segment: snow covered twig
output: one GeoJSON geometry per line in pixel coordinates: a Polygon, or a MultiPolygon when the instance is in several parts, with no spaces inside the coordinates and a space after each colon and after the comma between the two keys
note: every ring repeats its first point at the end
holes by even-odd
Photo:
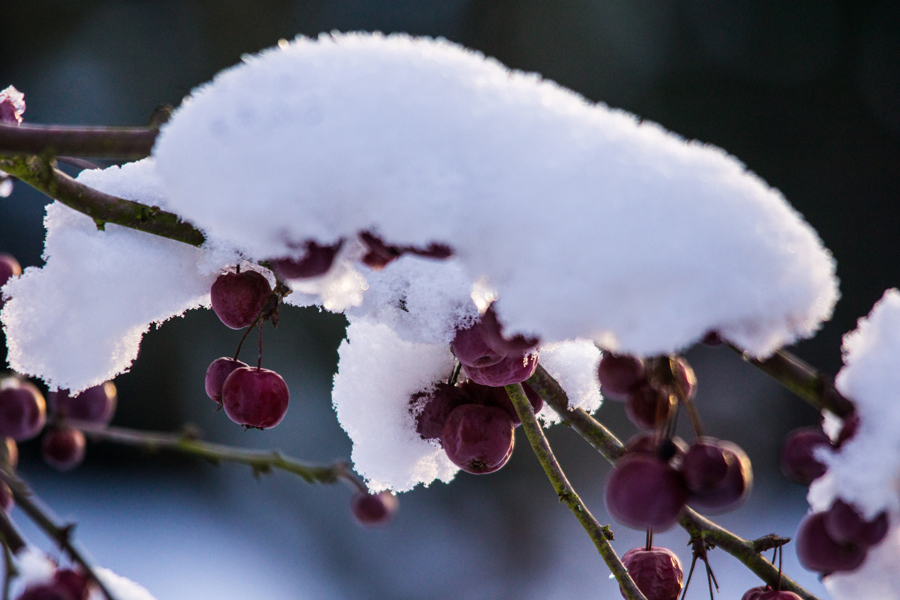
{"type": "Polygon", "coordinates": [[[53,155],[62,155],[78,157],[101,157],[115,159],[135,160],[149,155],[159,131],[158,127],[68,127],[56,125],[13,125],[0,123],[0,154],[53,155]]]}

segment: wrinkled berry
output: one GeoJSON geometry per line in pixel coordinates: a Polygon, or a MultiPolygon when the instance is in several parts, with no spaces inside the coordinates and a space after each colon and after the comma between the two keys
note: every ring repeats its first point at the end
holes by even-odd
{"type": "Polygon", "coordinates": [[[514,445],[514,427],[506,411],[498,407],[470,404],[465,404],[454,409],[446,420],[442,436],[442,444],[445,452],[451,461],[465,471],[474,474],[484,474],[493,472],[505,465],[512,453],[514,445]]]}
{"type": "MultiPolygon", "coordinates": [[[[638,588],[648,600],[677,600],[683,587],[683,570],[679,559],[672,551],[666,548],[653,546],[648,550],[644,547],[633,548],[625,553],[622,558],[622,562],[638,588]]],[[[624,591],[620,589],[624,598],[624,591]]]]}

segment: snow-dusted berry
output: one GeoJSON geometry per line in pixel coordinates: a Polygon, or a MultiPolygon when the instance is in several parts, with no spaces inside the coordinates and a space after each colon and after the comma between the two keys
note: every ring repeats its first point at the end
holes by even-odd
{"type": "Polygon", "coordinates": [[[879,544],[887,534],[889,523],[886,512],[882,511],[871,520],[866,520],[854,506],[838,498],[825,513],[824,522],[825,529],[831,539],[840,544],[851,544],[866,548],[879,544]]]}
{"type": "Polygon", "coordinates": [[[387,524],[396,512],[399,504],[395,495],[387,490],[376,494],[356,493],[351,500],[351,512],[359,524],[365,526],[378,526],[387,524]]]}
{"type": "Polygon", "coordinates": [[[115,385],[111,382],[106,382],[100,385],[89,388],[73,396],[66,390],[61,390],[49,393],[47,398],[49,407],[52,414],[75,420],[105,425],[109,423],[114,415],[117,399],[117,393],[115,385]]]}
{"type": "Polygon", "coordinates": [[[226,273],[219,276],[213,284],[210,291],[210,298],[213,309],[224,325],[234,329],[241,329],[247,327],[253,323],[265,305],[272,291],[267,279],[257,271],[245,271],[238,273],[226,273]]]}
{"type": "Polygon", "coordinates": [[[454,409],[447,418],[442,435],[442,445],[450,461],[465,471],[474,474],[484,474],[493,472],[505,465],[513,452],[514,444],[514,427],[506,411],[498,407],[470,404],[465,404],[454,409]]]}
{"type": "Polygon", "coordinates": [[[46,404],[43,396],[33,384],[15,377],[8,377],[0,381],[0,436],[10,437],[17,441],[23,441],[35,437],[42,429],[46,420],[46,404]]]}
{"type": "MultiPolygon", "coordinates": [[[[649,550],[644,547],[633,548],[625,553],[622,558],[622,562],[638,588],[648,600],[677,600],[682,590],[683,584],[683,571],[681,563],[677,556],[667,548],[652,546],[649,550]]],[[[624,591],[620,590],[625,598],[624,591]]]]}
{"type": "Polygon", "coordinates": [[[507,355],[520,355],[529,353],[535,350],[539,344],[539,340],[534,337],[528,337],[521,335],[517,335],[510,337],[504,335],[502,326],[493,307],[489,307],[482,317],[483,335],[487,344],[497,352],[507,355]]]}
{"type": "Polygon", "coordinates": [[[289,400],[289,391],[284,379],[274,371],[260,368],[238,367],[226,378],[222,390],[222,401],[226,414],[237,424],[253,428],[266,429],[276,426],[284,417],[287,411],[289,400]]]}
{"type": "MultiPolygon", "coordinates": [[[[0,288],[4,285],[12,278],[21,275],[22,271],[21,267],[17,260],[11,255],[0,253],[0,288]]],[[[0,297],[0,309],[4,305],[4,301],[1,294],[0,297]]]]}
{"type": "Polygon", "coordinates": [[[484,339],[482,323],[479,322],[467,328],[458,330],[450,346],[458,360],[464,365],[481,368],[491,366],[501,362],[507,355],[499,352],[488,346],[484,339]]]}
{"type": "Polygon", "coordinates": [[[421,392],[413,395],[410,400],[410,407],[413,412],[416,425],[416,431],[423,439],[440,441],[448,415],[457,407],[473,401],[463,388],[445,383],[438,383],[430,392],[421,392]]]}

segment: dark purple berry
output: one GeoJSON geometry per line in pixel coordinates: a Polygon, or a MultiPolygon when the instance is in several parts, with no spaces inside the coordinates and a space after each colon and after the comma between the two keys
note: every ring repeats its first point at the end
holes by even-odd
{"type": "Polygon", "coordinates": [[[843,444],[853,438],[856,434],[860,425],[860,419],[858,414],[855,410],[843,419],[843,423],[834,446],[841,448],[843,444]]]}
{"type": "Polygon", "coordinates": [[[223,323],[231,329],[241,329],[247,327],[253,323],[265,305],[272,291],[271,287],[265,277],[256,271],[244,271],[239,273],[226,273],[219,276],[213,284],[210,293],[212,308],[223,323]]]}
{"type": "Polygon", "coordinates": [[[62,584],[54,581],[28,586],[17,600],[82,600],[73,596],[69,588],[62,584]]]}
{"type": "MultiPolygon", "coordinates": [[[[648,550],[644,547],[633,548],[625,553],[622,558],[622,562],[638,588],[648,600],[677,600],[683,587],[683,570],[679,559],[672,551],[666,548],[653,546],[648,550]]],[[[622,596],[626,597],[621,588],[622,596]]]]}
{"type": "Polygon", "coordinates": [[[362,257],[362,262],[374,270],[379,270],[403,254],[408,253],[428,258],[443,259],[449,258],[453,253],[451,248],[443,244],[431,243],[425,249],[419,247],[390,245],[370,232],[363,232],[359,234],[360,239],[367,248],[367,253],[362,257]]]}
{"type": "Polygon", "coordinates": [[[720,334],[716,331],[711,331],[705,334],[701,340],[702,343],[710,347],[717,347],[722,345],[724,341],[720,334]]]}
{"type": "Polygon", "coordinates": [[[506,355],[495,351],[486,344],[484,340],[482,326],[480,322],[468,328],[458,330],[451,344],[454,354],[462,364],[474,367],[486,367],[494,365],[502,361],[506,355]]]}
{"type": "Polygon", "coordinates": [[[719,484],[705,491],[691,493],[688,503],[693,507],[716,513],[726,512],[734,509],[744,502],[749,495],[752,488],[753,478],[751,463],[749,458],[743,450],[735,444],[727,441],[718,440],[717,444],[722,451],[726,459],[728,467],[725,476],[719,484]]]}
{"type": "MultiPolygon", "coordinates": [[[[4,285],[12,278],[21,275],[22,271],[21,267],[17,260],[12,256],[7,254],[0,254],[0,288],[4,285]]],[[[0,295],[0,308],[2,308],[4,301],[2,295],[0,295]]]]}
{"type": "Polygon", "coordinates": [[[8,377],[0,381],[0,436],[10,437],[17,441],[23,441],[35,437],[42,429],[46,420],[46,406],[44,398],[33,384],[15,377],[8,377]]]}
{"type": "Polygon", "coordinates": [[[414,394],[410,400],[410,407],[413,413],[416,425],[416,431],[423,439],[440,441],[448,415],[457,407],[472,401],[464,389],[444,383],[438,383],[432,391],[414,394]]]}
{"type": "Polygon", "coordinates": [[[506,411],[498,407],[470,404],[465,404],[454,409],[446,420],[442,436],[442,445],[450,461],[465,471],[474,474],[484,474],[496,471],[505,465],[512,453],[514,445],[514,427],[506,411]]]}
{"type": "Polygon", "coordinates": [[[67,427],[48,429],[43,438],[42,445],[42,454],[44,459],[48,464],[61,471],[68,471],[80,465],[84,461],[86,443],[84,434],[79,430],[67,427]]]}
{"type": "Polygon", "coordinates": [[[832,448],[832,442],[820,428],[814,427],[807,427],[794,430],[786,437],[781,448],[780,461],[782,471],[787,478],[796,483],[807,486],[827,471],[827,467],[815,455],[815,449],[820,448],[832,448]]]}
{"type": "Polygon", "coordinates": [[[534,374],[538,363],[538,353],[508,356],[496,364],[485,367],[476,367],[463,364],[462,369],[469,378],[479,384],[491,387],[498,387],[523,382],[534,374]]]}
{"type": "Polygon", "coordinates": [[[304,256],[300,259],[286,258],[274,259],[270,261],[275,271],[282,280],[311,278],[319,276],[328,272],[332,265],[336,256],[342,245],[342,241],[332,245],[320,245],[312,240],[306,243],[304,256]]]}
{"type": "Polygon", "coordinates": [[[226,378],[222,390],[222,401],[226,413],[231,420],[246,427],[265,429],[276,426],[284,417],[287,411],[289,400],[289,389],[282,377],[274,371],[259,368],[239,367],[226,378]]]}
{"type": "Polygon", "coordinates": [[[222,404],[222,388],[227,377],[236,369],[242,367],[250,367],[246,363],[229,357],[222,357],[213,361],[208,368],[205,377],[205,390],[208,396],[217,403],[222,404]]]}
{"type": "Polygon", "coordinates": [[[889,524],[887,514],[883,511],[870,521],[866,521],[853,505],[837,499],[825,513],[824,526],[829,537],[839,544],[851,544],[866,548],[876,545],[882,541],[887,533],[889,524]]]}
{"type": "Polygon", "coordinates": [[[646,382],[646,372],[644,364],[640,359],[629,355],[620,355],[607,351],[602,354],[598,367],[598,375],[601,391],[604,396],[614,400],[625,401],[628,397],[630,392],[638,386],[646,382]]]}
{"type": "Polygon", "coordinates": [[[619,460],[607,480],[605,490],[605,502],[609,514],[624,525],[637,529],[644,529],[651,527],[657,530],[664,530],[674,525],[688,498],[688,493],[681,474],[667,462],[650,455],[635,454],[625,456],[619,460]]]}
{"type": "Polygon", "coordinates": [[[386,490],[376,494],[356,493],[351,501],[351,512],[359,524],[365,526],[378,526],[387,524],[396,512],[399,504],[395,495],[386,490]]]}
{"type": "Polygon", "coordinates": [[[83,572],[70,569],[58,569],[54,575],[53,582],[68,590],[75,600],[87,600],[90,590],[90,580],[83,572]]]}
{"type": "Polygon", "coordinates": [[[661,425],[667,422],[675,408],[668,395],[658,387],[648,384],[641,384],[629,394],[625,407],[626,415],[633,424],[640,428],[647,430],[654,430],[657,425],[661,425]]]}
{"type": "MultiPolygon", "coordinates": [[[[521,426],[521,421],[509,396],[504,388],[484,386],[470,380],[463,383],[461,387],[469,398],[468,403],[496,406],[505,410],[516,427],[521,426]]],[[[536,415],[543,407],[543,400],[528,384],[523,382],[522,387],[536,415]]]]}
{"type": "Polygon", "coordinates": [[[822,512],[807,515],[801,523],[796,538],[796,552],[802,566],[809,570],[827,574],[832,572],[851,571],[857,568],[864,562],[866,555],[866,549],[852,544],[839,544],[830,537],[825,527],[826,513],[822,512]]]}
{"type": "Polygon", "coordinates": [[[51,413],[70,419],[105,425],[109,423],[114,415],[117,398],[116,386],[111,382],[106,382],[100,385],[89,388],[72,397],[67,390],[61,390],[54,392],[49,392],[47,400],[51,413]]]}
{"type": "Polygon", "coordinates": [[[711,492],[724,481],[729,468],[729,456],[721,446],[718,439],[703,437],[692,442],[683,460],[681,470],[688,490],[693,494],[701,494],[711,492]]]}
{"type": "Polygon", "coordinates": [[[489,307],[482,318],[483,334],[485,342],[496,351],[505,355],[520,355],[529,353],[535,350],[540,342],[537,338],[518,335],[511,337],[504,336],[502,326],[493,307],[489,307]]]}

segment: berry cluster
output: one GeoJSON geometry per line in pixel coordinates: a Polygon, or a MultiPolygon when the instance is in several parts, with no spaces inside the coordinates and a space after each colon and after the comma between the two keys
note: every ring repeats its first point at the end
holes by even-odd
{"type": "Polygon", "coordinates": [[[497,387],[523,382],[533,374],[537,367],[538,355],[537,348],[539,341],[535,338],[529,338],[519,335],[510,338],[503,336],[503,329],[493,308],[489,308],[479,321],[467,328],[458,330],[451,344],[451,349],[461,364],[464,372],[471,380],[484,386],[497,387]]]}
{"type": "Polygon", "coordinates": [[[682,357],[653,359],[646,362],[634,357],[606,352],[597,366],[601,389],[608,398],[626,401],[626,412],[635,426],[650,431],[631,440],[608,478],[605,489],[607,511],[618,521],[633,528],[667,529],[673,525],[686,505],[706,511],[723,512],[737,508],[748,495],[752,484],[752,472],[749,459],[742,449],[730,442],[700,435],[699,419],[692,403],[696,379],[689,364],[682,357]],[[690,445],[671,435],[677,410],[680,405],[686,406],[698,436],[690,445]]]}

